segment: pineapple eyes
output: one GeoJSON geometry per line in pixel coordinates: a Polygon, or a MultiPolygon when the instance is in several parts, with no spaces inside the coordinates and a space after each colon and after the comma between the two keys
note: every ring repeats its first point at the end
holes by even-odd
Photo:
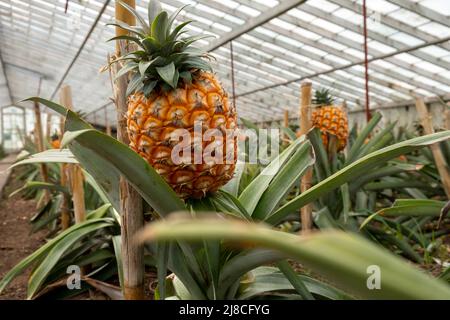
{"type": "Polygon", "coordinates": [[[171,92],[167,97],[171,105],[186,105],[187,103],[187,93],[185,89],[178,89],[176,90],[171,92]]]}
{"type": "Polygon", "coordinates": [[[190,121],[192,125],[196,123],[196,122],[200,122],[203,123],[208,121],[210,117],[208,113],[205,111],[200,111],[198,112],[194,112],[191,117],[190,120],[190,121]]]}
{"type": "Polygon", "coordinates": [[[207,102],[205,98],[205,96],[202,91],[195,89],[189,91],[188,99],[189,103],[193,104],[194,109],[195,108],[207,106],[207,102]]]}
{"type": "Polygon", "coordinates": [[[165,98],[159,98],[156,100],[150,105],[149,110],[150,114],[151,114],[159,118],[163,118],[166,117],[167,112],[168,108],[168,104],[165,98]]]}

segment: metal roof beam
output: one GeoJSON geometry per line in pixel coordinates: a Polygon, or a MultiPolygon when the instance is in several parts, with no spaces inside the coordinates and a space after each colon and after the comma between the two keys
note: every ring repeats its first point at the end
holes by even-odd
{"type": "Polygon", "coordinates": [[[415,13],[432,21],[437,22],[450,28],[450,22],[448,17],[436,11],[431,9],[424,6],[419,3],[416,3],[410,0],[407,1],[403,0],[386,0],[389,2],[398,6],[415,13]]]}
{"type": "MultiPolygon", "coordinates": [[[[276,38],[270,37],[262,33],[257,30],[253,30],[248,34],[264,42],[272,43],[291,52],[299,53],[302,55],[309,56],[310,58],[328,65],[332,68],[338,67],[340,65],[324,56],[319,58],[316,54],[309,54],[304,50],[300,52],[301,48],[287,43],[276,38]]],[[[305,44],[315,47],[344,59],[353,62],[359,61],[358,58],[344,53],[338,52],[333,48],[303,36],[297,33],[293,34],[286,30],[281,32],[280,28],[267,23],[264,27],[275,33],[281,33],[287,37],[291,37],[305,44]]],[[[379,66],[373,65],[372,64],[371,69],[390,77],[404,82],[417,87],[422,88],[433,93],[441,94],[444,92],[432,86],[411,79],[399,73],[397,73],[379,66]]],[[[229,8],[217,2],[206,2],[206,0],[200,0],[198,1],[215,9],[223,11],[229,11],[229,8]]],[[[267,47],[256,46],[247,42],[247,45],[258,49],[262,51],[267,51],[267,47]]],[[[231,13],[240,18],[243,18],[244,13],[233,10],[231,13]]],[[[409,70],[412,66],[402,61],[401,62],[403,69],[409,70]]],[[[437,76],[428,72],[425,76],[432,78],[437,76]]],[[[222,23],[228,26],[229,22],[224,19],[222,23]]],[[[333,39],[333,36],[329,32],[325,30],[330,38],[333,39]]],[[[362,48],[355,48],[360,52],[362,48]]],[[[450,81],[446,79],[444,81],[450,81]]]]}
{"type": "MultiPolygon", "coordinates": [[[[314,79],[318,82],[323,84],[324,86],[331,87],[341,90],[343,92],[352,92],[356,97],[357,95],[360,99],[364,99],[364,93],[363,86],[349,84],[344,81],[340,81],[337,78],[334,82],[321,78],[317,79],[314,79]]],[[[269,70],[267,66],[261,65],[256,65],[251,62],[246,61],[240,56],[235,56],[235,61],[240,62],[249,66],[253,66],[256,69],[267,72],[274,72],[273,70],[269,70]]],[[[383,102],[382,97],[386,97],[386,102],[393,99],[390,97],[386,96],[386,93],[373,88],[373,93],[377,93],[377,95],[373,94],[374,99],[379,102],[383,102]]],[[[257,76],[260,78],[267,76],[262,72],[257,76]]],[[[229,64],[229,60],[221,57],[221,58],[225,63],[229,64]]],[[[278,63],[274,61],[271,64],[276,66],[278,63]]],[[[237,68],[242,70],[242,67],[237,68]]],[[[348,97],[345,99],[349,99],[348,97]]]]}
{"type": "Polygon", "coordinates": [[[220,38],[209,45],[204,49],[207,51],[212,51],[233,40],[264,24],[273,19],[283,14],[291,9],[300,5],[307,0],[284,0],[277,6],[253,18],[248,19],[245,24],[241,26],[236,28],[230,32],[224,35],[220,38]]]}
{"type": "MultiPolygon", "coordinates": [[[[328,21],[349,30],[362,35],[362,27],[350,21],[328,13],[321,10],[305,3],[302,7],[302,11],[313,15],[320,18],[328,21]]],[[[368,37],[383,44],[394,48],[400,50],[404,49],[408,47],[407,45],[399,41],[390,38],[375,31],[368,29],[368,37]]],[[[423,60],[446,69],[450,68],[450,63],[437,58],[423,52],[417,51],[410,54],[414,56],[423,60]]]]}
{"type": "Polygon", "coordinates": [[[54,98],[70,71],[73,66],[83,50],[86,44],[94,30],[100,20],[101,17],[108,6],[110,2],[110,0],[106,0],[96,19],[87,34],[83,42],[67,68],[64,73],[62,77],[59,81],[50,98],[51,101],[54,98]]]}
{"type": "Polygon", "coordinates": [[[14,103],[13,98],[13,96],[9,82],[8,76],[7,76],[5,63],[3,59],[2,51],[0,49],[0,63],[3,73],[4,79],[5,77],[6,87],[7,89],[10,102],[12,104],[14,103]]]}
{"type": "MultiPolygon", "coordinates": [[[[383,14],[381,17],[381,22],[393,28],[398,30],[399,32],[403,32],[420,39],[426,42],[433,42],[439,38],[430,34],[391,17],[388,15],[383,14]]],[[[347,0],[327,0],[342,7],[355,12],[362,15],[363,6],[356,2],[351,2],[347,0]]],[[[450,50],[450,44],[443,43],[439,45],[444,49],[450,50]]]]}
{"type": "MultiPolygon", "coordinates": [[[[320,75],[328,74],[334,72],[338,70],[343,70],[351,67],[357,65],[363,64],[365,60],[362,60],[357,62],[344,65],[322,72],[308,75],[282,83],[277,84],[273,86],[270,86],[258,89],[257,91],[261,91],[281,86],[289,85],[287,84],[298,82],[305,79],[316,77],[320,75]]],[[[369,63],[377,60],[382,60],[390,56],[402,53],[403,52],[396,52],[380,56],[369,59],[369,63]]],[[[429,43],[413,47],[407,50],[417,50],[423,47],[430,45],[429,43]]],[[[435,41],[438,43],[450,40],[450,36],[446,38],[435,41]]],[[[247,95],[255,93],[255,91],[250,91],[239,96],[247,95]]],[[[442,94],[446,94],[443,91],[442,94]]],[[[406,49],[402,51],[407,51],[406,49]]]]}

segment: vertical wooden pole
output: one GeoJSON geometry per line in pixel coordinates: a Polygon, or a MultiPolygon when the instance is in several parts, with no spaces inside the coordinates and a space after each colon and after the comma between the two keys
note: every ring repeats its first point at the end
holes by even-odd
{"type": "Polygon", "coordinates": [[[444,123],[446,130],[450,130],[450,110],[448,107],[447,110],[445,112],[445,125],[444,123]]]}
{"type": "MultiPolygon", "coordinates": [[[[306,135],[311,128],[311,121],[310,117],[311,111],[311,98],[312,84],[308,81],[304,81],[301,85],[301,93],[300,116],[300,136],[306,135]]],[[[301,214],[302,232],[306,233],[310,231],[312,227],[312,207],[309,203],[301,208],[301,214]]],[[[303,193],[311,187],[313,171],[311,167],[305,174],[302,178],[301,183],[301,192],[303,193]]]]}
{"type": "MultiPolygon", "coordinates": [[[[450,173],[441,149],[440,148],[439,144],[434,144],[430,146],[435,162],[437,168],[442,181],[443,187],[448,198],[450,198],[450,173]]],[[[434,133],[432,118],[428,111],[423,99],[420,97],[416,97],[416,108],[422,124],[425,134],[430,134],[434,133]]]]}
{"type": "Polygon", "coordinates": [[[72,195],[74,211],[75,221],[76,224],[80,223],[86,220],[85,198],[84,189],[84,176],[81,167],[78,165],[70,165],[69,169],[70,173],[70,177],[71,187],[73,195],[72,195]]]}
{"type": "MultiPolygon", "coordinates": [[[[285,128],[289,128],[289,112],[288,110],[284,110],[284,114],[283,125],[285,128]]],[[[287,134],[284,134],[285,141],[284,143],[285,145],[289,144],[289,138],[287,134]]]]}
{"type": "MultiPolygon", "coordinates": [[[[65,185],[71,185],[72,197],[74,209],[75,223],[83,222],[86,218],[86,213],[84,195],[84,186],[83,188],[84,178],[80,166],[73,164],[67,164],[62,166],[61,175],[61,183],[65,185]]],[[[60,96],[61,104],[69,109],[73,109],[72,95],[70,86],[65,85],[61,87],[60,96]]],[[[62,210],[62,222],[63,228],[68,226],[70,219],[68,208],[69,199],[65,199],[62,210]]],[[[65,130],[62,126],[61,133],[65,130]]]]}
{"type": "MultiPolygon", "coordinates": [[[[40,106],[38,102],[34,102],[35,125],[34,133],[35,135],[35,142],[37,146],[37,148],[39,152],[43,152],[45,149],[44,141],[43,136],[42,120],[41,117],[40,106]]],[[[44,182],[48,182],[48,172],[47,167],[43,162],[40,166],[40,171],[42,178],[44,182]]],[[[44,197],[46,204],[50,199],[50,194],[47,189],[46,191],[45,189],[44,197]]],[[[40,88],[40,84],[39,82],[39,86],[40,88]]]]}
{"type": "MultiPolygon", "coordinates": [[[[115,8],[115,17],[117,21],[121,21],[133,27],[136,23],[135,17],[128,11],[116,1],[115,8]]],[[[118,36],[128,35],[128,32],[122,28],[116,27],[115,32],[117,37],[118,36]]],[[[130,7],[135,8],[135,0],[122,0],[122,1],[130,6],[130,7]]],[[[116,42],[116,53],[119,53],[121,50],[119,42],[116,42]]]]}
{"type": "MultiPolygon", "coordinates": [[[[70,219],[71,221],[69,203],[70,205],[70,198],[68,194],[64,192],[63,196],[63,200],[61,206],[61,222],[62,230],[67,230],[70,226],[70,219]]],[[[70,88],[66,87],[62,87],[60,93],[60,101],[61,105],[66,106],[71,106],[70,93],[70,88]]],[[[60,180],[61,186],[65,187],[69,186],[67,164],[62,163],[60,169],[60,180]]],[[[60,138],[61,140],[65,130],[64,125],[65,124],[64,117],[60,116],[60,138]]]]}
{"type": "Polygon", "coordinates": [[[106,106],[104,109],[105,128],[105,130],[106,134],[111,136],[111,128],[108,117],[108,111],[106,106]]]}
{"type": "Polygon", "coordinates": [[[46,128],[46,139],[49,140],[52,134],[51,130],[52,114],[48,113],[47,115],[46,128]]]}
{"type": "MultiPolygon", "coordinates": [[[[133,240],[133,236],[144,226],[143,211],[143,202],[138,192],[128,183],[124,177],[121,177],[120,184],[120,199],[122,223],[121,226],[122,251],[123,270],[124,280],[124,297],[128,300],[141,300],[145,298],[144,293],[144,247],[133,240]]],[[[117,110],[117,139],[125,144],[129,144],[129,140],[126,127],[127,98],[126,96],[127,78],[124,75],[115,81],[114,90],[114,99],[117,110]]],[[[134,17],[119,4],[116,1],[116,19],[127,23],[131,25],[135,24],[134,17]]],[[[125,55],[126,51],[124,44],[118,42],[116,48],[116,56],[125,55]]],[[[135,0],[128,0],[123,2],[135,8],[135,0]]],[[[112,73],[116,75],[119,67],[117,63],[113,65],[112,73]]],[[[115,35],[122,35],[124,30],[118,29],[115,35]]]]}

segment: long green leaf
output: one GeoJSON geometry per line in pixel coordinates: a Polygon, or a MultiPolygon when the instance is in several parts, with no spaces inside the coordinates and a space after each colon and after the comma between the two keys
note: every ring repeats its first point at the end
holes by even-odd
{"type": "Polygon", "coordinates": [[[260,200],[264,193],[267,189],[277,173],[283,168],[285,164],[296,151],[299,146],[304,142],[304,138],[299,138],[293,143],[270,163],[244,190],[239,197],[239,200],[246,209],[249,214],[252,215],[260,200]]]}
{"type": "Polygon", "coordinates": [[[13,168],[22,165],[28,164],[47,163],[70,163],[77,164],[78,162],[70,150],[66,149],[59,150],[51,149],[52,150],[47,150],[39,153],[33,154],[26,158],[13,164],[10,168],[13,168]]]}
{"type": "MultiPolygon", "coordinates": [[[[264,297],[271,293],[291,291],[295,289],[293,286],[285,276],[274,267],[260,267],[252,271],[252,273],[255,277],[254,281],[246,288],[242,291],[238,297],[239,300],[248,300],[258,296],[264,297]]],[[[296,275],[305,285],[308,291],[322,298],[334,300],[348,300],[352,299],[350,296],[345,294],[339,290],[329,285],[310,277],[302,275],[296,275]]]]}
{"type": "Polygon", "coordinates": [[[0,282],[0,294],[4,289],[15,277],[21,273],[28,267],[33,263],[48,254],[49,251],[60,241],[72,233],[77,231],[81,229],[87,228],[93,225],[103,224],[105,220],[101,219],[102,220],[91,220],[78,224],[74,225],[68,229],[62,232],[56,237],[51,240],[42,246],[30,255],[25,258],[19,262],[16,266],[7,273],[0,282]]]}
{"type": "Polygon", "coordinates": [[[290,158],[273,179],[268,187],[263,194],[254,210],[252,217],[259,220],[263,220],[278,207],[281,202],[293,187],[299,180],[309,167],[313,165],[315,160],[315,159],[311,145],[308,141],[302,144],[298,149],[290,158]]]}
{"type": "Polygon", "coordinates": [[[192,241],[206,240],[247,241],[265,247],[280,251],[301,262],[307,267],[321,274],[356,295],[363,298],[390,299],[450,299],[450,287],[446,284],[425,274],[394,255],[359,236],[342,232],[323,232],[303,237],[269,229],[260,225],[241,222],[212,219],[198,220],[178,217],[174,219],[153,223],[138,235],[138,240],[143,241],[160,241],[181,240],[192,241]],[[381,272],[379,289],[375,290],[369,288],[370,279],[372,266],[378,267],[381,272]]]}
{"type": "MultiPolygon", "coordinates": [[[[104,221],[104,222],[87,226],[84,228],[76,230],[66,236],[55,243],[43,260],[34,271],[30,277],[27,294],[27,298],[30,299],[35,295],[50,272],[57,263],[63,254],[76,243],[76,242],[85,237],[90,233],[100,229],[108,227],[112,225],[110,221],[104,221]]],[[[92,221],[98,221],[97,219],[92,221]]]]}
{"type": "Polygon", "coordinates": [[[374,152],[363,157],[342,169],[326,179],[315,185],[289,202],[266,219],[266,222],[273,224],[280,222],[284,217],[307,204],[317,199],[331,191],[352,180],[384,162],[399,156],[438,142],[444,141],[450,138],[450,130],[441,132],[416,138],[398,143],[374,152]]]}
{"type": "Polygon", "coordinates": [[[303,299],[308,300],[314,300],[314,298],[306,286],[303,282],[301,278],[300,279],[291,266],[287,261],[281,261],[277,263],[277,266],[280,270],[285,276],[295,289],[300,296],[302,296],[303,299]]]}
{"type": "Polygon", "coordinates": [[[147,34],[150,32],[150,27],[145,20],[137,11],[137,10],[127,4],[122,1],[118,0],[118,3],[121,5],[131,13],[141,25],[144,32],[147,34]]]}
{"type": "Polygon", "coordinates": [[[373,115],[371,119],[365,128],[358,134],[356,139],[350,150],[346,160],[346,164],[349,164],[353,162],[356,158],[360,151],[360,150],[364,143],[381,119],[382,118],[381,114],[377,112],[373,115]]]}

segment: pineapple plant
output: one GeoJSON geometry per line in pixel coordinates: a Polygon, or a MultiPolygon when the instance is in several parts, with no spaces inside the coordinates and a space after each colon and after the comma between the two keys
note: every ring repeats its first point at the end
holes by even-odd
{"type": "Polygon", "coordinates": [[[235,137],[222,144],[219,157],[209,158],[202,156],[202,162],[194,161],[194,154],[180,163],[173,160],[174,147],[179,143],[181,128],[187,133],[191,150],[202,151],[212,147],[217,142],[199,140],[194,134],[196,126],[201,132],[202,136],[208,130],[214,130],[225,140],[227,129],[233,134],[236,128],[237,118],[234,106],[230,104],[227,93],[213,72],[206,53],[195,47],[195,43],[205,37],[200,35],[187,37],[182,37],[186,32],[185,28],[190,21],[173,26],[180,9],[170,16],[166,11],[161,11],[158,1],[153,1],[149,8],[150,25],[132,8],[121,2],[122,6],[135,15],[141,26],[130,27],[119,20],[115,25],[129,32],[130,36],[119,36],[112,39],[120,41],[125,39],[135,43],[140,49],[115,60],[126,62],[118,76],[128,73],[131,77],[127,90],[128,101],[127,128],[130,141],[130,147],[148,161],[151,165],[182,198],[201,198],[215,192],[232,178],[237,158],[236,154],[237,142],[235,137]]]}
{"type": "Polygon", "coordinates": [[[319,128],[322,134],[322,139],[326,150],[329,150],[330,144],[330,135],[335,136],[336,138],[336,151],[341,151],[346,147],[349,134],[348,133],[348,121],[347,116],[343,108],[334,104],[334,100],[329,89],[316,90],[313,101],[314,109],[312,113],[312,121],[313,127],[319,128]]]}

